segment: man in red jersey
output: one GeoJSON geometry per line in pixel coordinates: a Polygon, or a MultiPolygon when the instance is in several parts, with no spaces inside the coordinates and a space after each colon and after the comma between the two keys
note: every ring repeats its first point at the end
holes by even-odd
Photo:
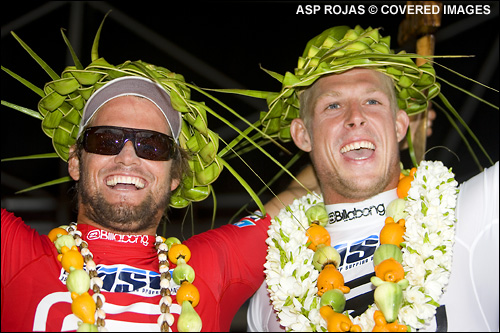
{"type": "MultiPolygon", "coordinates": [[[[178,144],[182,115],[172,107],[169,94],[158,84],[146,78],[127,76],[109,82],[95,92],[86,103],[80,125],[77,144],[71,147],[68,163],[69,174],[77,182],[78,212],[75,239],[81,238],[81,252],[86,258],[86,271],[97,273],[92,278],[89,292],[96,304],[95,323],[83,325],[78,317],[77,301],[73,300],[66,284],[68,274],[59,261],[56,246],[47,236],[39,234],[23,223],[22,219],[3,209],[1,214],[2,296],[1,323],[2,331],[61,331],[104,328],[110,331],[148,331],[166,329],[178,330],[179,314],[183,312],[175,297],[180,286],[172,279],[166,279],[176,266],[171,261],[167,265],[167,273],[158,267],[162,260],[155,246],[156,229],[170,201],[170,194],[181,182],[186,156],[178,144]]],[[[187,264],[196,272],[193,284],[199,292],[199,304],[193,308],[201,319],[201,330],[206,331],[228,331],[233,317],[242,304],[257,290],[264,278],[262,268],[265,260],[268,223],[253,215],[233,225],[227,225],[195,236],[184,242],[192,254],[187,264]]]]}

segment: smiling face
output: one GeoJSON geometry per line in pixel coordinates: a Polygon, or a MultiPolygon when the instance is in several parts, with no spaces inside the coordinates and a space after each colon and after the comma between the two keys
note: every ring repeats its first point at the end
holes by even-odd
{"type": "MultiPolygon", "coordinates": [[[[80,161],[76,155],[71,157],[69,161],[69,172],[73,179],[79,181],[78,189],[79,209],[78,221],[114,231],[150,234],[154,235],[160,219],[168,205],[171,191],[179,184],[178,180],[171,180],[170,175],[172,161],[153,161],[137,157],[132,141],[127,141],[119,154],[115,155],[104,155],[82,152],[80,161]]],[[[170,135],[169,127],[163,114],[153,103],[146,99],[134,96],[122,96],[108,102],[95,114],[90,126],[114,126],[152,130],[170,135]]]]}
{"type": "Polygon", "coordinates": [[[320,79],[310,88],[301,95],[302,105],[307,104],[305,123],[302,119],[295,119],[291,125],[291,133],[294,141],[300,149],[309,152],[319,180],[326,204],[361,201],[397,186],[400,171],[398,142],[404,138],[408,125],[408,115],[402,110],[397,110],[391,80],[383,74],[370,69],[354,69],[342,74],[327,76],[320,79]]]}

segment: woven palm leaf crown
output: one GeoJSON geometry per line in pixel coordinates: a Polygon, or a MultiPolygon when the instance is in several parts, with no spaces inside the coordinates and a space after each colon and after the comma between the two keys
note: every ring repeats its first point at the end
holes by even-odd
{"type": "Polygon", "coordinates": [[[16,35],[12,33],[22,46],[30,53],[52,78],[41,90],[2,66],[3,70],[42,96],[38,104],[39,115],[34,115],[42,120],[42,131],[51,138],[55,151],[60,158],[67,162],[70,148],[76,142],[79,131],[79,126],[86,103],[95,92],[111,80],[127,76],[136,76],[150,79],[163,87],[169,96],[172,108],[181,113],[181,125],[178,143],[191,157],[188,162],[191,172],[185,174],[180,185],[171,195],[170,206],[176,208],[186,207],[192,202],[204,200],[211,193],[211,184],[218,178],[225,165],[256,201],[260,208],[262,204],[253,191],[245,182],[226,162],[219,151],[219,135],[208,128],[207,113],[216,114],[213,110],[203,102],[199,102],[191,99],[191,90],[196,89],[201,92],[198,88],[185,82],[184,77],[165,68],[140,61],[127,61],[118,65],[112,65],[98,55],[97,51],[103,20],[94,40],[92,51],[92,62],[87,67],[83,67],[63,33],[64,38],[73,56],[75,66],[66,67],[60,76],[56,73],[42,60],[16,35]]]}
{"type": "Polygon", "coordinates": [[[326,30],[308,42],[304,51],[293,74],[289,71],[283,76],[273,72],[267,71],[282,83],[282,90],[278,93],[269,94],[267,98],[269,111],[261,114],[261,122],[265,133],[272,137],[277,137],[283,141],[289,141],[291,138],[289,129],[291,121],[299,116],[299,95],[300,91],[311,85],[318,79],[325,75],[338,74],[354,68],[370,68],[381,72],[392,78],[395,84],[398,107],[411,115],[427,110],[429,100],[437,96],[440,90],[440,85],[436,80],[436,75],[432,66],[428,63],[418,67],[411,58],[416,55],[409,55],[403,51],[397,54],[390,48],[390,36],[382,37],[377,29],[356,27],[352,29],[347,26],[337,26],[326,30]]]}
{"type": "Polygon", "coordinates": [[[128,61],[122,64],[114,66],[108,63],[102,58],[98,58],[85,68],[67,67],[63,72],[60,79],[46,83],[44,89],[46,96],[41,99],[38,105],[39,112],[43,115],[42,126],[43,131],[52,139],[55,151],[63,160],[67,161],[70,146],[74,144],[77,138],[82,113],[86,102],[94,92],[110,81],[123,76],[139,76],[149,78],[162,86],[170,96],[172,107],[182,114],[181,133],[179,137],[179,145],[193,156],[189,163],[192,174],[185,176],[180,187],[172,193],[171,202],[172,207],[184,207],[191,201],[199,201],[205,199],[210,192],[208,187],[219,175],[222,170],[222,164],[217,156],[218,144],[218,135],[208,128],[206,110],[207,106],[202,103],[190,99],[190,90],[186,85],[183,77],[164,68],[140,61],[128,61]]]}

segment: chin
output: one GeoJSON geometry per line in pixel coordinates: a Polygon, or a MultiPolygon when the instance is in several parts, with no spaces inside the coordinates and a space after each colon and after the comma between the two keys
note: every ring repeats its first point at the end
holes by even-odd
{"type": "MultiPolygon", "coordinates": [[[[343,183],[344,191],[344,197],[348,198],[348,199],[360,201],[365,200],[381,193],[385,191],[387,183],[384,179],[378,177],[379,181],[374,182],[373,179],[378,179],[368,176],[370,175],[365,175],[361,181],[352,181],[348,179],[344,179],[343,183]]],[[[349,179],[355,179],[354,177],[349,179]]]]}
{"type": "Polygon", "coordinates": [[[169,197],[165,196],[160,202],[155,201],[151,194],[141,200],[131,198],[127,196],[118,198],[113,197],[111,201],[106,197],[99,193],[93,193],[93,195],[84,191],[80,191],[81,205],[85,208],[85,212],[88,218],[96,223],[111,229],[119,231],[124,231],[133,232],[141,230],[145,230],[158,223],[158,212],[162,212],[168,204],[169,197]]]}

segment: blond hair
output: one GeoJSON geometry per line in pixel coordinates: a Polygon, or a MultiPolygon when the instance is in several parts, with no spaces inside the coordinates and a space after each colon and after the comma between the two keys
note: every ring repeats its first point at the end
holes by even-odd
{"type": "MultiPolygon", "coordinates": [[[[312,89],[321,78],[311,85],[300,89],[297,92],[300,105],[299,117],[302,119],[306,127],[310,130],[309,124],[310,124],[312,117],[312,110],[314,106],[314,101],[311,101],[312,89]]],[[[384,86],[384,90],[388,93],[389,100],[395,116],[399,108],[398,106],[394,79],[386,74],[375,69],[371,69],[378,73],[377,75],[380,77],[382,82],[384,86]]],[[[343,73],[341,73],[329,74],[332,75],[339,75],[343,73]]]]}

